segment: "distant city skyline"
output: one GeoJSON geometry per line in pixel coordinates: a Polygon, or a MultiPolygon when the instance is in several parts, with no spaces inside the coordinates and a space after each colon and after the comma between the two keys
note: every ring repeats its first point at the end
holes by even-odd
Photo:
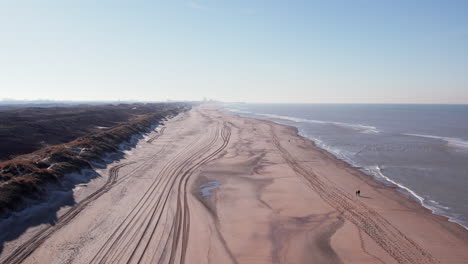
{"type": "Polygon", "coordinates": [[[27,0],[0,2],[0,97],[22,100],[93,101],[131,101],[202,100],[204,97],[227,102],[292,103],[417,103],[468,104],[468,1],[418,1],[370,1],[366,0],[346,1],[281,1],[277,0],[233,1],[200,0],[188,1],[137,1],[107,0],[100,1],[27,0]]]}

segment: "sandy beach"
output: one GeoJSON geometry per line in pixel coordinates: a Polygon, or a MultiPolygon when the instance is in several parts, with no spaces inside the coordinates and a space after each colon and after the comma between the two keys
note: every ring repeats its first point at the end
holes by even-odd
{"type": "Polygon", "coordinates": [[[76,204],[61,208],[53,225],[47,224],[32,227],[15,239],[5,243],[0,255],[0,263],[457,263],[468,263],[468,230],[440,216],[435,215],[408,196],[375,180],[317,147],[310,141],[298,135],[295,128],[264,121],[226,114],[217,106],[203,105],[168,120],[143,140],[123,158],[98,171],[101,176],[74,191],[76,204]],[[354,195],[357,189],[361,190],[361,197],[354,195]]]}

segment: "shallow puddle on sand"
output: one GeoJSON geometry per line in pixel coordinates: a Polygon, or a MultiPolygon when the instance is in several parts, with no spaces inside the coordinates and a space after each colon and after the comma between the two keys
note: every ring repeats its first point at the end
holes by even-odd
{"type": "Polygon", "coordinates": [[[212,190],[213,190],[221,186],[221,182],[217,181],[210,181],[200,186],[200,190],[202,198],[203,197],[208,197],[212,194],[212,190]]]}

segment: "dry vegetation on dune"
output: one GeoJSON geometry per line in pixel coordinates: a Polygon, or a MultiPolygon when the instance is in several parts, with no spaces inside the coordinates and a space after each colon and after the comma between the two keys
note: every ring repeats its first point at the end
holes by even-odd
{"type": "Polygon", "coordinates": [[[134,104],[102,105],[90,105],[59,107],[29,107],[15,108],[7,110],[0,110],[0,161],[11,159],[19,155],[27,154],[47,146],[55,145],[69,142],[79,137],[109,129],[130,121],[141,116],[163,110],[168,107],[173,107],[175,104],[166,104],[162,103],[146,104],[138,103],[134,104]]]}
{"type": "MultiPolygon", "coordinates": [[[[92,133],[77,138],[69,142],[52,146],[45,147],[34,152],[17,157],[11,160],[0,162],[0,218],[5,216],[14,211],[24,207],[25,198],[39,199],[44,194],[44,187],[46,183],[59,183],[66,173],[78,172],[83,169],[91,168],[90,162],[97,162],[102,161],[103,154],[119,151],[120,144],[128,141],[135,135],[145,132],[155,124],[170,116],[189,109],[189,106],[185,104],[159,104],[159,107],[152,107],[152,112],[138,115],[132,115],[129,121],[116,126],[105,131],[92,133]]],[[[77,118],[86,123],[86,116],[74,115],[73,119],[77,118]]]]}

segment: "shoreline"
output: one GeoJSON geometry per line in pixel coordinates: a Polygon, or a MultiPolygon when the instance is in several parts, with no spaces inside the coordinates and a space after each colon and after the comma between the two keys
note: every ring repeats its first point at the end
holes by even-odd
{"type": "Polygon", "coordinates": [[[317,145],[314,140],[302,135],[297,127],[289,125],[278,123],[272,120],[267,120],[251,117],[246,117],[238,115],[239,117],[244,118],[250,118],[262,122],[270,122],[276,125],[284,126],[289,129],[293,130],[297,137],[299,137],[308,142],[312,145],[315,150],[320,152],[324,155],[338,163],[342,164],[350,170],[352,170],[358,174],[359,174],[358,178],[362,177],[367,178],[366,182],[372,182],[376,185],[382,185],[382,187],[394,191],[395,196],[400,196],[400,198],[408,200],[409,203],[413,203],[421,209],[434,216],[442,220],[447,222],[448,224],[452,224],[467,231],[468,231],[468,228],[461,224],[457,222],[450,220],[450,217],[440,214],[435,213],[432,209],[427,207],[409,192],[402,188],[397,184],[390,182],[382,181],[378,180],[374,175],[368,174],[361,170],[361,167],[354,166],[345,160],[339,158],[329,151],[317,145]]]}
{"type": "MultiPolygon", "coordinates": [[[[396,188],[399,193],[418,203],[419,205],[428,210],[433,214],[445,218],[448,222],[456,224],[468,231],[468,222],[466,224],[452,216],[440,209],[436,207],[428,205],[424,202],[426,199],[417,194],[414,190],[390,178],[382,173],[380,167],[377,166],[378,171],[381,176],[377,176],[372,172],[361,166],[353,165],[351,160],[347,160],[338,156],[331,151],[319,145],[314,138],[311,138],[301,133],[300,128],[289,124],[279,123],[282,122],[296,122],[289,119],[285,119],[278,117],[273,117],[276,115],[264,114],[258,114],[257,113],[225,108],[223,106],[223,110],[227,114],[235,115],[244,118],[250,118],[262,121],[267,121],[279,125],[290,127],[296,130],[297,135],[311,142],[314,146],[316,148],[331,156],[337,160],[345,163],[351,168],[356,170],[375,181],[383,184],[389,188],[396,188]],[[243,116],[243,114],[251,114],[265,117],[265,120],[259,117],[243,116]]],[[[432,200],[436,203],[439,201],[432,200]]]]}
{"type": "Polygon", "coordinates": [[[464,226],[463,224],[458,222],[450,217],[437,212],[432,208],[424,204],[424,199],[415,193],[409,188],[399,183],[394,182],[394,181],[386,176],[384,177],[389,179],[380,180],[373,175],[362,170],[361,171],[362,167],[354,166],[345,160],[339,158],[332,153],[327,150],[316,145],[315,142],[307,137],[303,136],[298,133],[298,135],[312,142],[315,147],[321,150],[328,155],[330,155],[334,158],[338,160],[343,162],[352,169],[353,169],[366,176],[371,180],[382,184],[386,187],[396,190],[398,194],[402,195],[406,198],[418,204],[423,208],[428,210],[432,214],[436,216],[442,217],[444,219],[448,222],[455,224],[467,230],[468,232],[468,226],[464,226]]]}
{"type": "MultiPolygon", "coordinates": [[[[424,208],[430,211],[434,215],[443,217],[449,222],[456,224],[460,226],[468,231],[468,225],[466,226],[458,220],[442,213],[438,213],[436,208],[434,208],[428,205],[424,204],[424,198],[420,196],[411,189],[407,187],[402,184],[395,181],[380,172],[384,176],[381,176],[382,180],[372,174],[370,171],[368,174],[364,168],[359,166],[355,166],[349,162],[344,159],[342,159],[335,155],[331,152],[324,148],[318,146],[314,140],[305,136],[301,135],[299,131],[296,127],[292,126],[290,127],[297,129],[298,136],[302,137],[314,144],[315,147],[323,151],[332,156],[338,160],[343,162],[347,164],[351,168],[356,170],[371,178],[371,180],[381,183],[390,188],[395,188],[401,194],[407,197],[420,205],[424,208]]],[[[270,121],[276,124],[280,124],[273,121],[270,121]]]]}
{"type": "MultiPolygon", "coordinates": [[[[242,118],[252,119],[257,122],[269,124],[283,127],[288,130],[303,141],[300,148],[312,150],[314,152],[320,153],[321,159],[331,161],[331,166],[339,167],[340,170],[344,169],[347,173],[345,174],[352,176],[355,180],[364,182],[371,190],[364,191],[364,195],[368,195],[372,197],[363,196],[363,202],[367,204],[368,197],[372,200],[377,199],[373,194],[369,195],[372,192],[376,192],[385,199],[396,203],[397,207],[388,205],[388,201],[376,201],[372,207],[382,214],[383,218],[397,228],[402,232],[410,237],[415,236],[420,236],[427,232],[434,232],[436,228],[420,227],[423,222],[432,222],[432,226],[438,226],[440,230],[438,230],[444,237],[448,233],[466,243],[468,242],[468,233],[466,228],[460,224],[449,221],[448,217],[436,214],[413,198],[410,194],[402,192],[399,187],[390,186],[384,182],[377,180],[374,176],[367,174],[344,160],[340,159],[330,152],[316,145],[314,141],[302,135],[297,127],[268,120],[250,117],[244,117],[237,114],[233,114],[242,118]],[[409,213],[397,213],[399,211],[409,213]]],[[[341,183],[340,180],[353,182],[352,179],[336,176],[326,171],[331,167],[328,165],[324,166],[324,177],[334,178],[329,180],[342,186],[339,188],[346,188],[347,183],[341,183]]],[[[423,247],[427,248],[430,243],[438,243],[435,238],[428,240],[423,240],[419,242],[423,247]]],[[[406,262],[393,256],[399,264],[406,262]]],[[[310,169],[316,174],[313,167],[307,167],[310,169]]],[[[430,251],[425,254],[430,256],[430,251]]],[[[431,264],[431,259],[426,261],[431,264]]],[[[358,201],[362,198],[358,196],[358,201]]],[[[348,206],[344,210],[348,211],[348,206]]],[[[427,263],[422,261],[420,263],[427,263]]],[[[370,208],[365,210],[371,210],[370,208]]]]}

